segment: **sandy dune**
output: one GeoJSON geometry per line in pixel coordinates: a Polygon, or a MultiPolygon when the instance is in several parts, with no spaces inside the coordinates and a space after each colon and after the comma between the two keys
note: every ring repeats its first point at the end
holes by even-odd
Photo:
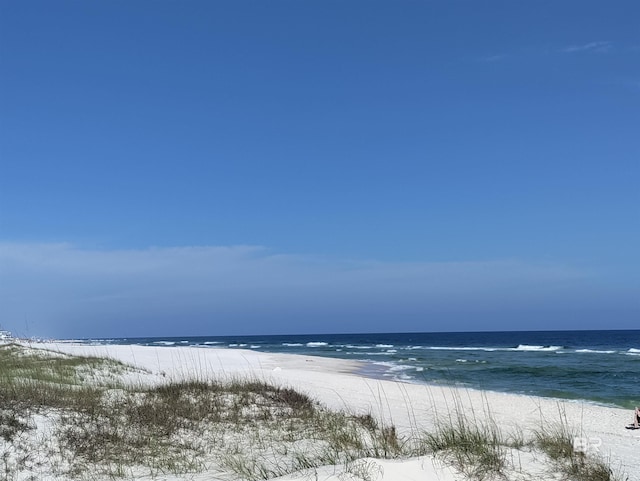
{"type": "MultiPolygon", "coordinates": [[[[358,413],[370,413],[379,419],[395,425],[401,435],[432,428],[437,421],[460,408],[479,422],[493,419],[505,433],[521,431],[526,435],[543,424],[555,423],[564,415],[569,424],[580,431],[588,450],[609,459],[613,468],[625,472],[630,481],[640,481],[640,467],[637,462],[640,449],[640,431],[627,430],[623,427],[631,421],[632,414],[629,410],[599,406],[584,402],[572,402],[468,389],[410,384],[369,378],[356,374],[364,367],[360,363],[319,357],[264,353],[255,351],[211,348],[125,346],[119,345],[95,346],[63,343],[39,343],[37,347],[78,355],[89,355],[114,358],[145,369],[149,374],[130,374],[132,381],[153,382],[188,378],[211,379],[249,375],[269,382],[301,390],[332,409],[343,409],[358,413]]],[[[437,459],[428,456],[402,461],[363,459],[362,464],[375,479],[396,480],[463,480],[463,476],[437,459]]],[[[522,479],[549,479],[540,458],[517,451],[516,463],[528,477],[522,475],[522,479]]],[[[317,471],[318,479],[340,480],[340,467],[326,467],[317,471]]],[[[286,477],[282,479],[309,479],[307,475],[286,477]]],[[[520,479],[520,475],[514,471],[512,479],[520,479]]],[[[204,472],[201,479],[209,479],[204,472]]]]}

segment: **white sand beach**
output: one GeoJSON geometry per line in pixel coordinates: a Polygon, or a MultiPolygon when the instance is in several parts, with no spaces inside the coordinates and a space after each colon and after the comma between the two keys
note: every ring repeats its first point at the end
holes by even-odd
{"type": "MultiPolygon", "coordinates": [[[[640,481],[639,451],[640,447],[640,430],[627,430],[624,426],[630,423],[633,414],[628,410],[600,406],[585,402],[573,402],[484,391],[428,385],[420,385],[368,378],[355,374],[363,367],[360,363],[320,357],[264,353],[248,350],[210,348],[85,345],[63,342],[29,344],[34,347],[75,355],[109,357],[142,368],[147,372],[127,373],[130,382],[161,383],[171,380],[196,379],[200,380],[251,377],[280,386],[293,388],[306,394],[331,409],[361,414],[369,413],[382,422],[394,425],[401,436],[434,428],[437,422],[460,409],[479,423],[493,422],[506,434],[530,436],[539,426],[557,423],[562,417],[581,434],[590,455],[601,456],[608,461],[612,469],[627,476],[629,481],[640,481]]],[[[466,476],[437,456],[429,455],[416,458],[396,460],[366,459],[361,461],[371,479],[392,480],[465,480],[466,476]]],[[[550,474],[547,461],[535,452],[514,449],[510,454],[514,467],[508,479],[563,479],[550,474]]],[[[328,480],[363,479],[351,474],[346,478],[341,466],[327,466],[316,469],[311,477],[308,472],[290,475],[283,478],[289,480],[328,480]]],[[[181,476],[163,476],[158,479],[221,479],[213,471],[181,476]]]]}

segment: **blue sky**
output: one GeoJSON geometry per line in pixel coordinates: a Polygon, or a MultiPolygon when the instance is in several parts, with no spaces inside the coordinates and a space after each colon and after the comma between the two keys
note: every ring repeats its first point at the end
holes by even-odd
{"type": "Polygon", "coordinates": [[[637,2],[533,1],[272,1],[162,1],[38,2],[0,2],[0,325],[23,334],[60,337],[532,329],[639,328],[640,314],[640,6],[637,2]]]}

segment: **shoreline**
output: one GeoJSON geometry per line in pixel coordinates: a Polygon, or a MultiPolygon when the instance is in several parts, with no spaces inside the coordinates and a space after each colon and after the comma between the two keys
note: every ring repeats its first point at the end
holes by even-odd
{"type": "Polygon", "coordinates": [[[317,400],[330,409],[373,414],[382,421],[393,424],[402,433],[432,429],[437,423],[437,417],[450,412],[457,405],[483,420],[492,419],[508,432],[520,430],[533,431],[543,423],[558,421],[559,412],[588,439],[599,439],[599,452],[610,459],[613,467],[620,466],[629,476],[629,481],[640,481],[640,470],[635,462],[640,441],[640,432],[623,428],[631,421],[632,412],[623,408],[602,406],[582,401],[555,399],[465,388],[407,383],[361,376],[358,370],[363,368],[363,363],[325,357],[257,352],[253,350],[201,349],[126,345],[92,346],[64,343],[41,343],[31,345],[70,354],[108,357],[149,370],[161,382],[170,379],[217,379],[228,377],[247,376],[281,386],[297,389],[317,400]]]}
{"type": "MultiPolygon", "coordinates": [[[[637,335],[623,336],[606,331],[604,338],[594,335],[589,331],[560,335],[556,332],[543,331],[538,333],[500,332],[482,336],[468,333],[420,333],[299,335],[281,336],[229,336],[117,339],[110,339],[96,343],[110,345],[110,342],[153,346],[241,348],[258,352],[295,354],[366,362],[358,374],[379,379],[391,379],[403,382],[477,389],[565,400],[590,402],[599,405],[631,409],[640,404],[640,398],[634,383],[624,381],[635,378],[640,354],[640,339],[637,335]]],[[[78,340],[84,344],[94,344],[87,340],[78,340]]]]}

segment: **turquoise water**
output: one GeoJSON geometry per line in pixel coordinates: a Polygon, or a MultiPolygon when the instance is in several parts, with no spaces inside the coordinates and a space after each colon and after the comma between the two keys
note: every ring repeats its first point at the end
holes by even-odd
{"type": "Polygon", "coordinates": [[[313,355],[365,361],[366,367],[361,374],[374,377],[395,379],[407,382],[451,385],[556,398],[584,400],[627,408],[640,404],[640,330],[625,331],[569,331],[426,333],[337,334],[262,336],[224,336],[81,340],[85,342],[104,344],[132,344],[166,346],[189,346],[196,348],[252,349],[262,351],[313,355]]]}

